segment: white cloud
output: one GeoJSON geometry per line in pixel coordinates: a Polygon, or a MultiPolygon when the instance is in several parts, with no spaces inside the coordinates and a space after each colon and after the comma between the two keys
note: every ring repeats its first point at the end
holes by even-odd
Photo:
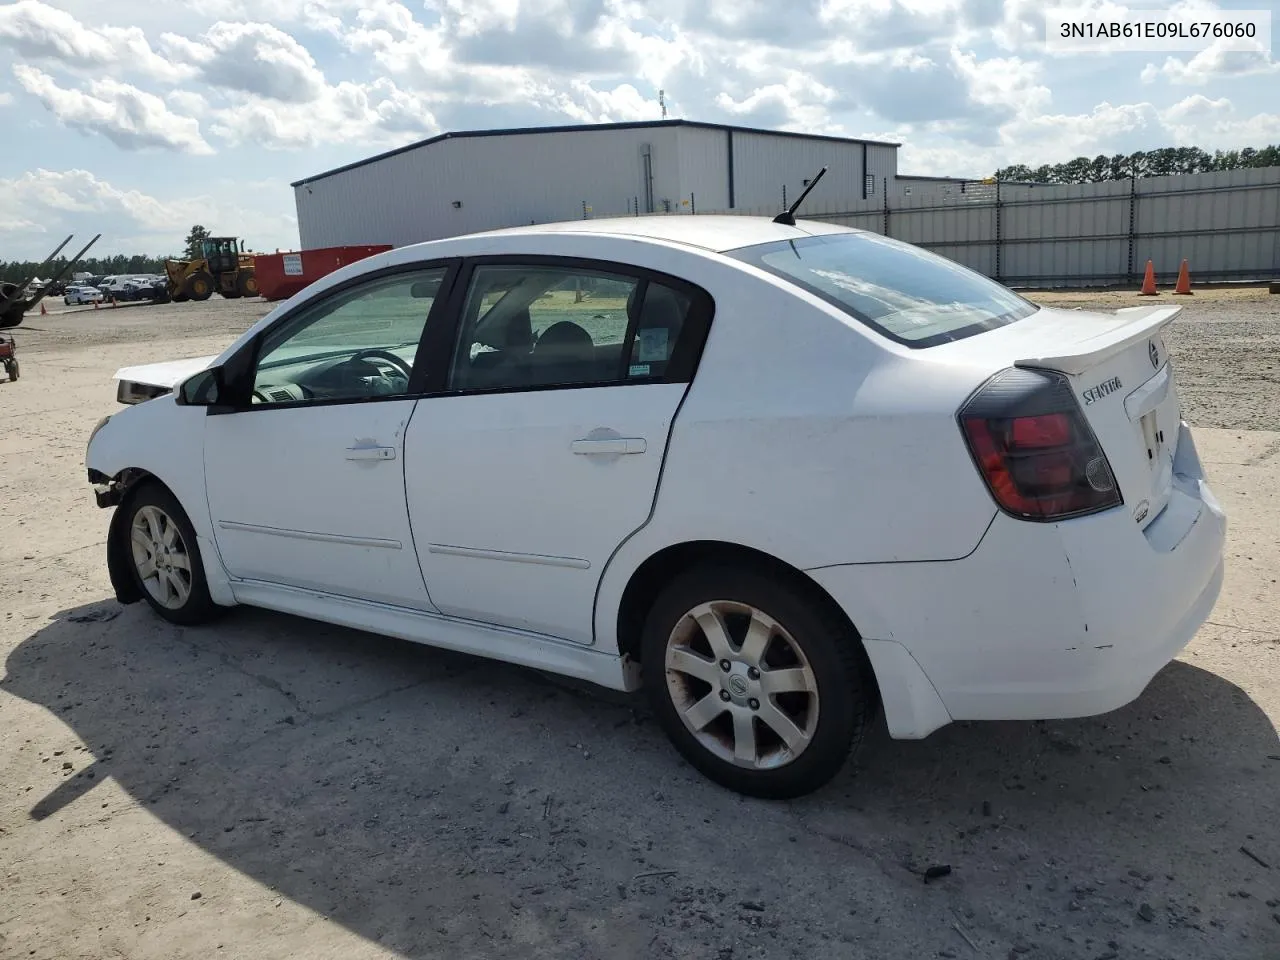
{"type": "Polygon", "coordinates": [[[660,114],[661,108],[656,98],[645,98],[632,84],[622,84],[611,90],[597,90],[585,81],[573,81],[570,91],[557,95],[553,107],[571,119],[583,123],[601,123],[631,121],[651,119],[660,114]]]}
{"type": "Polygon", "coordinates": [[[189,75],[189,70],[158,55],[151,47],[143,31],[137,27],[88,27],[68,13],[37,0],[18,0],[20,2],[0,8],[0,46],[5,46],[26,59],[55,61],[72,66],[116,66],[167,81],[175,81],[189,75]]]}
{"type": "Polygon", "coordinates": [[[1204,85],[1221,78],[1280,74],[1280,64],[1260,47],[1258,51],[1232,51],[1223,49],[1220,44],[1214,44],[1197,53],[1187,61],[1169,56],[1159,68],[1149,63],[1140,74],[1143,83],[1164,81],[1182,85],[1204,85]]]}
{"type": "Polygon", "coordinates": [[[1183,121],[1206,117],[1223,116],[1232,112],[1234,107],[1228,98],[1210,99],[1200,94],[1194,94],[1161,112],[1161,117],[1166,121],[1183,121]]]}
{"type": "Polygon", "coordinates": [[[1006,108],[1022,113],[1028,113],[1046,108],[1052,99],[1050,89],[1041,83],[1042,69],[1039,64],[1026,61],[1016,57],[979,60],[977,55],[952,48],[951,59],[957,73],[967,82],[969,99],[976,104],[1006,108]]]}
{"type": "Polygon", "coordinates": [[[197,41],[171,33],[162,35],[161,46],[171,57],[193,65],[200,81],[218,87],[245,92],[286,102],[305,103],[319,98],[326,89],[326,81],[309,51],[290,35],[273,26],[263,23],[233,23],[217,22],[197,41]]]}
{"type": "Polygon", "coordinates": [[[1170,133],[1170,139],[1174,144],[1186,146],[1194,145],[1210,151],[1239,149],[1245,147],[1258,147],[1280,141],[1280,114],[1258,114],[1246,117],[1237,116],[1235,105],[1227,98],[1210,99],[1200,94],[1194,94],[1161,112],[1160,117],[1170,133]]]}
{"type": "Polygon", "coordinates": [[[25,91],[39,100],[62,124],[90,133],[102,134],[123,149],[161,148],[194,154],[210,154],[213,150],[202,137],[196,120],[173,113],[158,96],[110,78],[90,81],[88,91],[60,87],[51,76],[29,65],[14,65],[14,74],[25,91]]]}
{"type": "Polygon", "coordinates": [[[716,105],[742,123],[780,129],[830,129],[830,120],[826,104],[836,97],[836,92],[804,74],[793,72],[783,81],[758,87],[739,100],[722,91],[716,96],[716,105]]]}
{"type": "Polygon", "coordinates": [[[250,145],[273,149],[301,148],[327,143],[360,142],[372,145],[385,145],[406,142],[438,132],[439,124],[423,99],[398,88],[390,80],[382,79],[370,84],[344,82],[323,89],[319,98],[303,107],[258,97],[246,98],[215,112],[210,131],[234,145],[250,145]]]}
{"type": "Polygon", "coordinates": [[[228,201],[225,197],[240,195],[230,191],[216,195],[187,192],[165,199],[137,190],[118,187],[81,168],[58,171],[38,168],[11,179],[0,178],[0,208],[13,213],[9,226],[16,242],[25,242],[30,256],[38,256],[48,234],[104,235],[94,253],[149,251],[159,253],[175,251],[192,223],[204,223],[219,232],[245,237],[250,247],[265,249],[296,244],[296,226],[292,217],[266,214],[228,201]]]}

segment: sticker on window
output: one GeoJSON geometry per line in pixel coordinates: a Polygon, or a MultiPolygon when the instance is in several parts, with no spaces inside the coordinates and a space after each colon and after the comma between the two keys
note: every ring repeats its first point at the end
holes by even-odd
{"type": "Polygon", "coordinates": [[[650,365],[646,363],[647,364],[634,364],[629,367],[629,376],[647,376],[650,372],[650,365]]]}
{"type": "Polygon", "coordinates": [[[638,330],[638,336],[639,344],[637,360],[643,363],[662,362],[667,359],[669,332],[665,327],[638,330]]]}

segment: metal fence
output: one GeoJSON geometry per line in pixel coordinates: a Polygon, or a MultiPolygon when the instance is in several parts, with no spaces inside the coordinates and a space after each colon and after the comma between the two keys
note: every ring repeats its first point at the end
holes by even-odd
{"type": "MultiPolygon", "coordinates": [[[[971,184],[965,192],[947,194],[918,185],[906,196],[885,181],[874,200],[823,207],[820,185],[796,216],[845,224],[904,240],[951,258],[1011,286],[1073,286],[1140,283],[1148,258],[1161,278],[1172,280],[1185,258],[1194,281],[1271,279],[1280,275],[1280,166],[1077,185],[971,184]]],[[[776,208],[704,210],[689,202],[672,213],[774,215],[776,208]]]]}

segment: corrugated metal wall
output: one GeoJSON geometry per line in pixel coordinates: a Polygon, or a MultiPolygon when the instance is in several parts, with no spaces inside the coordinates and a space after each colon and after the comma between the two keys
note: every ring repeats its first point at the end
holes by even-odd
{"type": "MultiPolygon", "coordinates": [[[[803,191],[805,180],[812,178],[824,164],[829,167],[819,189],[830,198],[850,203],[861,198],[863,170],[862,166],[863,144],[778,136],[734,130],[733,137],[735,207],[767,207],[776,211],[782,208],[784,194],[789,204],[803,191]]],[[[887,148],[867,146],[868,151],[882,151],[887,148]]]]}
{"type": "Polygon", "coordinates": [[[723,130],[691,127],[679,127],[677,136],[680,170],[681,201],[688,200],[693,208],[723,208],[730,206],[729,187],[729,133],[723,130]]]}
{"type": "Polygon", "coordinates": [[[660,211],[663,198],[678,205],[682,194],[680,155],[677,151],[677,127],[550,134],[485,136],[444,140],[304,184],[294,188],[302,248],[386,242],[397,246],[471,232],[529,223],[632,214],[636,203],[646,211],[644,145],[649,145],[652,158],[653,197],[660,211]]]}
{"type": "Polygon", "coordinates": [[[539,222],[648,213],[686,213],[716,208],[766,206],[779,211],[784,195],[793,201],[822,165],[830,168],[819,189],[829,200],[844,205],[863,199],[863,158],[874,182],[873,197],[896,175],[896,147],[723,129],[673,125],[665,127],[510,134],[448,138],[302,184],[294,189],[302,248],[374,243],[400,245],[476,231],[539,222]],[[643,147],[648,144],[652,161],[652,193],[647,192],[643,147]]]}
{"type": "MultiPolygon", "coordinates": [[[[908,196],[899,191],[850,204],[823,195],[821,186],[798,216],[846,224],[918,244],[1012,285],[1077,285],[1138,282],[1149,257],[1163,282],[1171,282],[1185,257],[1194,280],[1257,280],[1280,276],[1280,167],[1076,185],[967,184],[964,194],[945,194],[916,189],[908,196]]],[[[765,204],[757,208],[705,212],[769,215],[776,208],[765,204]]]]}

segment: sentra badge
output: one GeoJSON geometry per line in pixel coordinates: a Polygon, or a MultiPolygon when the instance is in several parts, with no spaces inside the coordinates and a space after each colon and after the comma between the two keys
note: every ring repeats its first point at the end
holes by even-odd
{"type": "Polygon", "coordinates": [[[1114,377],[1095,386],[1083,392],[1083,397],[1086,405],[1092,404],[1098,400],[1102,399],[1121,388],[1121,382],[1118,377],[1114,377]]]}

